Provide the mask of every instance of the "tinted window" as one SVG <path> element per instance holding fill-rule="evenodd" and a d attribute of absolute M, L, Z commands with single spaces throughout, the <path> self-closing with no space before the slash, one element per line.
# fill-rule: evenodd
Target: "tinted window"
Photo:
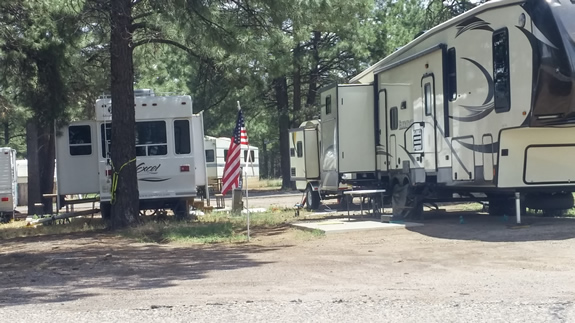
<path fill-rule="evenodd" d="M 426 83 L 424 86 L 424 96 L 425 114 L 427 115 L 431 115 L 433 110 L 433 95 L 432 90 L 431 83 Z"/>
<path fill-rule="evenodd" d="M 74 156 L 87 155 L 92 155 L 91 136 L 91 129 L 89 125 L 83 125 L 81 126 L 71 126 L 68 128 L 69 138 L 69 143 L 70 155 Z"/>
<path fill-rule="evenodd" d="M 225 151 L 224 149 L 224 161 L 227 161 L 228 152 L 227 148 Z"/>
<path fill-rule="evenodd" d="M 254 162 L 255 158 L 255 154 L 254 150 L 250 150 L 250 158 L 248 161 L 248 157 L 247 150 L 244 150 L 244 162 Z"/>
<path fill-rule="evenodd" d="M 302 141 L 298 141 L 297 144 L 297 155 L 298 159 L 299 157 L 303 157 L 303 145 Z"/>
<path fill-rule="evenodd" d="M 509 57 L 509 50 L 508 33 L 507 28 L 493 33 L 493 46 L 494 90 L 494 104 L 496 112 L 505 112 L 510 110 L 510 80 Z"/>
<path fill-rule="evenodd" d="M 176 120 L 174 122 L 175 154 L 188 154 L 191 152 L 191 148 L 190 139 L 191 141 L 190 132 L 190 128 L 188 120 Z"/>
<path fill-rule="evenodd" d="M 330 95 L 326 97 L 325 102 L 325 107 L 326 115 L 329 114 L 331 114 L 331 95 Z"/>
<path fill-rule="evenodd" d="M 148 121 L 144 122 L 136 122 L 136 152 L 137 156 L 148 156 L 167 155 L 167 144 L 166 125 L 165 121 Z"/>
<path fill-rule="evenodd" d="M 447 55 L 448 64 L 447 62 L 447 69 L 448 91 L 448 95 L 450 101 L 457 99 L 457 85 L 456 62 L 456 52 L 455 48 L 449 48 Z"/>
<path fill-rule="evenodd" d="M 214 162 L 215 160 L 215 153 L 213 149 L 209 149 L 211 150 L 205 150 L 206 162 Z"/>
<path fill-rule="evenodd" d="M 136 145 L 136 156 L 150 156 L 167 155 L 166 123 L 163 121 L 150 121 L 148 122 L 137 122 L 136 125 L 135 135 Z M 105 123 L 106 129 L 104 133 L 104 124 L 101 125 L 101 129 L 102 157 L 105 158 L 108 150 L 111 136 L 111 123 Z M 106 139 L 108 141 L 108 145 L 104 144 Z"/>
<path fill-rule="evenodd" d="M 390 129 L 393 130 L 397 130 L 398 128 L 398 111 L 397 107 L 392 107 L 390 110 Z"/>

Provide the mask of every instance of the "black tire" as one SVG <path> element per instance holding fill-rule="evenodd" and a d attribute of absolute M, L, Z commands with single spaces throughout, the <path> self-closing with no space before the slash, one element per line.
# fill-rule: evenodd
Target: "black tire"
<path fill-rule="evenodd" d="M 189 216 L 189 212 L 186 208 L 187 204 L 185 200 L 180 200 L 182 201 L 177 202 L 172 209 L 174 216 L 177 220 L 185 220 Z"/>
<path fill-rule="evenodd" d="M 102 219 L 107 220 L 107 221 L 111 219 L 111 206 L 110 202 L 101 202 L 100 205 L 100 210 Z"/>
<path fill-rule="evenodd" d="M 407 180 L 400 183 L 398 183 L 393 186 L 392 193 L 392 198 L 393 219 L 397 220 L 410 219 L 423 219 L 423 197 L 417 193 L 415 188 Z"/>
<path fill-rule="evenodd" d="M 311 186 L 308 186 L 306 190 L 306 209 L 311 210 L 316 210 L 319 208 L 320 200 L 320 196 L 318 191 L 314 191 Z"/>

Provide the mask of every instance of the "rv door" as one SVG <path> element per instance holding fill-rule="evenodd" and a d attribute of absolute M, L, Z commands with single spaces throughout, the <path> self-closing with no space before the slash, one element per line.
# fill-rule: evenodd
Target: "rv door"
<path fill-rule="evenodd" d="M 423 127 L 414 127 L 413 132 L 414 147 L 421 143 L 420 149 L 424 152 L 423 165 L 427 172 L 433 172 L 437 171 L 436 165 L 437 165 L 436 143 L 437 139 L 436 122 L 436 87 L 435 76 L 432 74 L 425 74 L 421 80 L 422 92 L 422 100 L 423 106 L 421 110 L 421 120 L 424 124 Z"/>

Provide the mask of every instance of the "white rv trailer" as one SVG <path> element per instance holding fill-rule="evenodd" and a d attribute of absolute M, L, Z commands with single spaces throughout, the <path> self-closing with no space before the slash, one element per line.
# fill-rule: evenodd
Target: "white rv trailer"
<path fill-rule="evenodd" d="M 0 150 L 0 221 L 7 222 L 14 218 L 14 215 L 17 204 L 18 197 L 17 186 L 17 179 L 16 152 L 14 149 L 7 147 L 2 147 Z"/>
<path fill-rule="evenodd" d="M 322 169 L 318 192 L 330 192 L 337 174 L 342 181 L 360 185 L 386 188 L 390 192 L 395 217 L 415 217 L 421 212 L 423 199 L 450 200 L 456 192 L 489 201 L 491 213 L 506 212 L 513 207 L 512 195 L 518 191 L 524 198 L 526 207 L 541 209 L 572 207 L 575 176 L 575 39 L 575 0 L 502 0 L 488 2 L 435 27 L 352 79 L 350 83 L 371 85 L 374 95 L 368 93 L 362 101 L 373 99 L 370 112 L 359 101 L 354 110 L 370 117 L 360 126 L 341 118 L 340 105 L 345 106 L 347 101 L 337 93 L 349 86 L 341 85 L 322 91 L 321 149 L 324 155 L 331 144 L 338 163 L 335 168 Z M 342 166 L 347 139 L 370 150 L 354 157 L 358 167 L 350 181 L 341 175 L 351 169 Z M 364 141 L 368 132 L 354 133 L 362 127 L 372 128 L 374 136 L 372 142 Z M 314 190 L 311 182 L 307 189 Z"/>
<path fill-rule="evenodd" d="M 205 154 L 208 180 L 211 185 L 218 185 L 220 180 L 222 179 L 228 150 L 232 139 L 224 137 L 219 137 L 205 136 L 204 138 Z M 242 155 L 241 166 L 244 170 L 245 176 L 258 179 L 259 177 L 259 150 L 257 147 L 250 145 L 249 148 L 250 154 L 248 155 L 248 145 L 241 145 Z"/>
<path fill-rule="evenodd" d="M 136 144 L 138 183 L 140 198 L 140 209 L 152 209 L 169 208 L 173 210 L 176 216 L 183 216 L 187 213 L 186 202 L 197 196 L 198 184 L 205 186 L 206 176 L 203 147 L 195 147 L 198 141 L 195 137 L 203 138 L 203 114 L 193 115 L 191 96 L 157 96 L 151 91 L 147 91 L 135 97 L 136 113 Z M 73 122 L 62 129 L 62 136 L 58 137 L 56 142 L 58 194 L 63 195 L 98 193 L 103 217 L 109 216 L 111 195 L 111 168 L 109 152 L 109 145 L 114 143 L 111 137 L 111 115 L 112 103 L 110 98 L 104 96 L 96 101 L 96 120 Z"/>

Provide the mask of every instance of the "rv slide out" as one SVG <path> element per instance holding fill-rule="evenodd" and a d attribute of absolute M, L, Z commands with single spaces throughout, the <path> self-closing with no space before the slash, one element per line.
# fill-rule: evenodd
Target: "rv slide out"
<path fill-rule="evenodd" d="M 140 209 L 173 209 L 175 216 L 185 216 L 188 212 L 188 202 L 198 195 L 198 191 L 207 194 L 205 187 L 207 183 L 203 141 L 203 114 L 193 115 L 191 96 L 158 96 L 149 90 L 135 96 L 136 112 L 136 143 L 138 187 L 140 196 Z M 111 193 L 112 170 L 109 149 L 114 140 L 111 136 L 111 115 L 112 103 L 110 97 L 104 96 L 96 100 L 96 120 L 72 122 L 61 130 L 62 135 L 56 139 L 58 195 L 70 195 L 96 193 L 100 195 L 100 203 L 103 217 L 109 216 Z"/>
<path fill-rule="evenodd" d="M 575 158 L 575 35 L 575 5 L 573 1 L 549 2 L 541 0 L 491 1 L 433 28 L 355 77 L 347 84 L 334 85 L 321 91 L 321 119 L 313 127 L 317 133 L 320 177 L 304 175 L 306 163 L 292 157 L 292 180 L 299 182 L 298 188 L 315 192 L 316 197 L 336 195 L 343 185 L 386 189 L 396 217 L 418 217 L 423 209 L 423 201 L 449 201 L 459 197 L 488 202 L 491 214 L 513 213 L 515 193 L 520 193 L 524 207 L 536 209 L 567 209 L 573 206 L 575 170 L 572 162 Z M 314 153 L 309 153 L 311 164 L 316 160 Z M 292 142 L 290 148 L 297 150 L 297 142 Z M 307 130 L 297 129 L 292 132 L 298 134 Z M 302 146 L 307 145 L 305 135 Z"/>

